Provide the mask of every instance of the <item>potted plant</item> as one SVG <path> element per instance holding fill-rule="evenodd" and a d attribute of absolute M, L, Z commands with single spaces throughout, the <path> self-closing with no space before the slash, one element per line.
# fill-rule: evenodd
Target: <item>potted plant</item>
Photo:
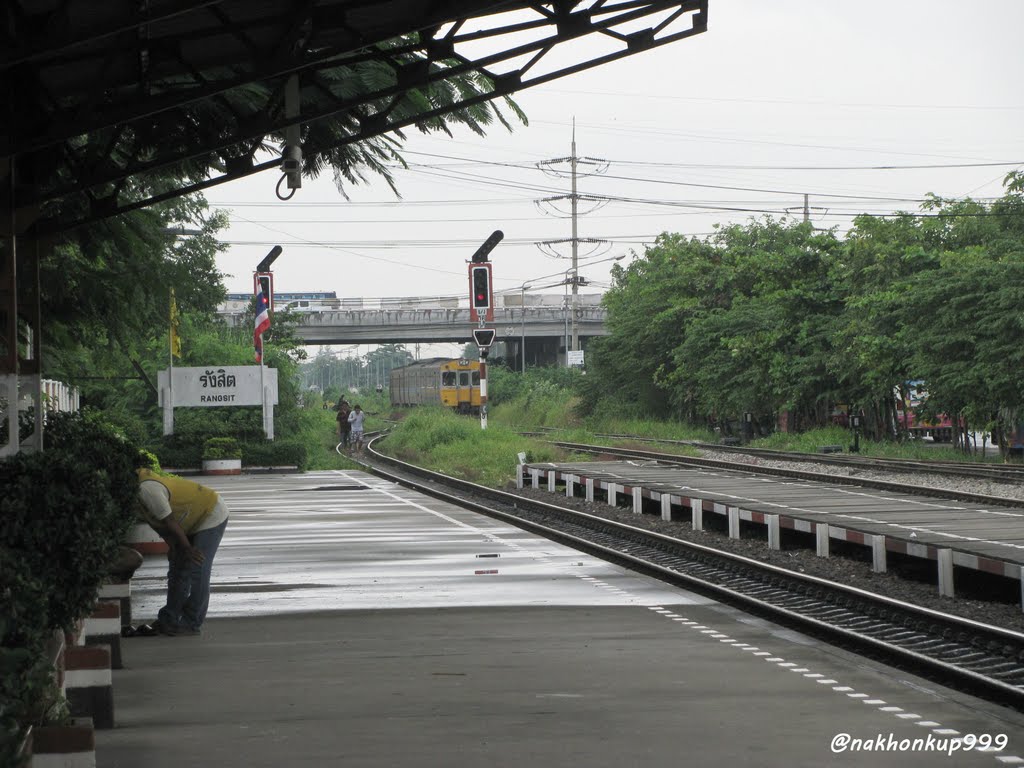
<path fill-rule="evenodd" d="M 209 438 L 205 441 L 202 457 L 202 469 L 204 475 L 234 475 L 241 474 L 241 448 L 235 438 L 220 437 L 222 438 Z"/>

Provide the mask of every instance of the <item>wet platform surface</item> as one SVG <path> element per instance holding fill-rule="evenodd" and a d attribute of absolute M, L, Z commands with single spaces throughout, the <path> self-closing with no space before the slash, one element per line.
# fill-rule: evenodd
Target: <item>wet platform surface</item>
<path fill-rule="evenodd" d="M 643 498 L 657 504 L 667 495 L 674 506 L 690 508 L 692 499 L 700 499 L 704 513 L 726 514 L 729 507 L 738 508 L 743 519 L 762 523 L 767 515 L 779 515 L 784 526 L 813 533 L 817 524 L 828 523 L 833 537 L 864 543 L 863 536 L 885 536 L 889 550 L 935 560 L 937 549 L 951 549 L 954 564 L 1019 579 L 1024 559 L 1024 508 L 1001 507 L 870 489 L 851 485 L 822 483 L 753 475 L 738 471 L 670 466 L 641 461 L 597 461 L 589 462 L 526 465 L 526 484 L 530 484 L 536 475 L 538 486 L 547 489 L 550 472 L 560 486 L 568 479 L 576 483 L 576 495 L 582 495 L 587 477 L 604 493 L 613 484 L 620 498 L 639 488 Z M 857 535 L 852 540 L 846 532 Z"/>
<path fill-rule="evenodd" d="M 97 732 L 97 764 L 106 768 L 337 766 L 612 766 L 747 765 L 770 766 L 990 766 L 1024 764 L 1024 717 L 855 656 L 687 592 L 358 472 L 327 472 L 308 475 L 210 478 L 233 512 L 216 562 L 210 612 L 202 637 L 134 638 L 123 642 L 125 669 L 114 672 L 115 729 Z M 132 582 L 135 619 L 151 619 L 162 602 L 164 561 L 151 556 Z M 1010 743 L 1002 752 L 958 752 L 952 759 L 936 751 L 943 740 L 962 734 L 1010 734 Z M 857 739 L 894 745 L 884 750 L 833 752 L 832 740 L 843 733 Z"/>

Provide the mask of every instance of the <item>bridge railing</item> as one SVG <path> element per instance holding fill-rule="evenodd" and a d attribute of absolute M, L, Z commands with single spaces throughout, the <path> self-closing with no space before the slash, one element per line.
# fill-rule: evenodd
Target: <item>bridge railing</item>
<path fill-rule="evenodd" d="M 413 297 L 347 297 L 319 300 L 297 300 L 275 303 L 274 311 L 289 310 L 301 313 L 313 313 L 339 311 L 422 309 L 469 309 L 468 297 L 464 298 L 452 296 L 417 296 Z M 495 295 L 495 308 L 521 308 L 525 299 L 525 307 L 556 307 L 560 310 L 572 298 L 561 294 L 524 294 L 517 292 Z M 247 311 L 251 302 L 234 299 L 224 302 L 217 311 L 222 314 L 234 314 Z M 591 307 L 600 305 L 602 294 L 579 294 L 576 300 L 578 306 Z"/>

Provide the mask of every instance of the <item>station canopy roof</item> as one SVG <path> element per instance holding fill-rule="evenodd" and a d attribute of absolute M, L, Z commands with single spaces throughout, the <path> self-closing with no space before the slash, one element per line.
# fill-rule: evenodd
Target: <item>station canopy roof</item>
<path fill-rule="evenodd" d="M 10 209 L 16 212 L 14 231 L 50 234 L 280 165 L 279 153 L 287 134 L 298 132 L 307 169 L 340 164 L 359 143 L 406 126 L 428 127 L 445 114 L 705 31 L 708 0 L 608 0 L 533 2 L 497 0 L 9 0 L 0 68 L 6 115 L 0 136 L 1 230 L 10 231 Z"/>

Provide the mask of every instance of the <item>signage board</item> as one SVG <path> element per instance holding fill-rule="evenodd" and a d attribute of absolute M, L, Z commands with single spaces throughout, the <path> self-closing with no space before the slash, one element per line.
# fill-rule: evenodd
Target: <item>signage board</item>
<path fill-rule="evenodd" d="M 572 366 L 584 366 L 584 350 L 576 350 L 574 351 L 567 351 L 567 365 Z"/>
<path fill-rule="evenodd" d="M 158 372 L 159 386 L 162 392 L 170 392 L 172 407 L 263 406 L 261 383 L 261 367 L 257 365 L 242 366 L 176 367 L 171 370 L 172 376 L 168 387 L 167 370 Z M 277 369 L 263 367 L 263 383 L 269 390 L 268 404 L 278 404 Z"/>

